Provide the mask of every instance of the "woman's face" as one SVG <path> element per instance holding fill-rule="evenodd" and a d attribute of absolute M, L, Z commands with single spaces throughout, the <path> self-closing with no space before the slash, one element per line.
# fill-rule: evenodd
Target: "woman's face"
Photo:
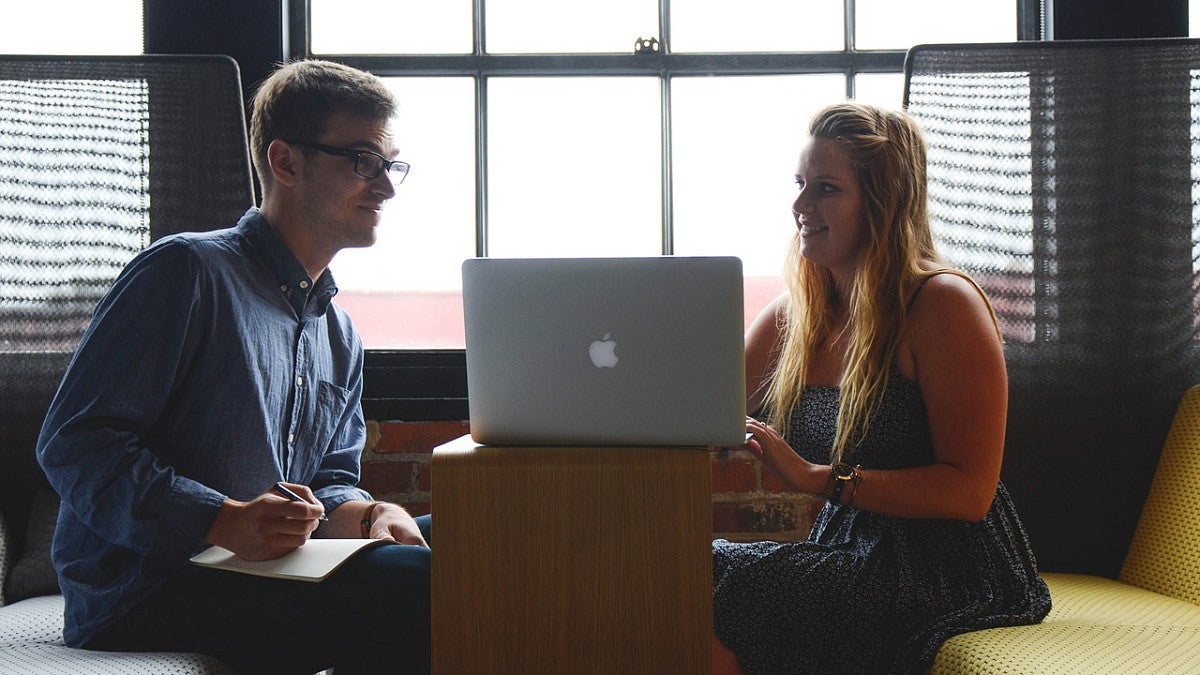
<path fill-rule="evenodd" d="M 863 246 L 867 239 L 866 211 L 864 197 L 847 150 L 837 141 L 821 138 L 810 139 L 801 152 L 795 178 L 799 191 L 792 208 L 800 239 L 800 253 L 807 260 L 830 269 L 836 277 L 849 280 L 852 276 Z"/>

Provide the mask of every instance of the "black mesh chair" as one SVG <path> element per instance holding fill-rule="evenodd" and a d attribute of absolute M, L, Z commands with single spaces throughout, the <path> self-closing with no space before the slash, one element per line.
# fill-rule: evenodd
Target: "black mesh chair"
<path fill-rule="evenodd" d="M 1043 570 L 1116 576 L 1129 543 L 1172 416 L 1183 391 L 1200 380 L 1197 321 L 1200 257 L 1200 40 L 1157 39 L 916 46 L 906 57 L 905 106 L 924 128 L 928 142 L 930 213 L 939 249 L 948 262 L 971 272 L 993 299 L 1003 327 L 1010 380 L 1010 415 L 1003 477 L 1023 515 Z"/>
<path fill-rule="evenodd" d="M 126 262 L 153 240 L 174 232 L 229 227 L 254 201 L 241 86 L 237 63 L 222 56 L 56 57 L 0 56 L 0 467 L 0 508 L 18 530 L 40 474 L 32 451 L 43 416 L 98 300 Z"/>

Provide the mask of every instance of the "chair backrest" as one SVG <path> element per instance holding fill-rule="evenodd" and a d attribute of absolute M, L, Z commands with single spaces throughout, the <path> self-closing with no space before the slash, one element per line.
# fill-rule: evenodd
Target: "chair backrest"
<path fill-rule="evenodd" d="M 1122 581 L 1166 595 L 1200 605 L 1200 385 L 1186 392 L 1179 405 L 1163 449 L 1153 481 L 1119 577 Z"/>
<path fill-rule="evenodd" d="M 1196 170 L 1200 135 L 1200 40 L 1145 39 L 916 46 L 907 54 L 905 106 L 922 126 L 927 139 L 930 215 L 939 250 L 948 262 L 970 272 L 993 298 L 1005 336 L 1010 385 L 1009 421 L 1003 477 L 1023 515 L 1042 569 L 1117 576 L 1179 395 L 1200 379 L 1197 325 L 1200 188 Z"/>
<path fill-rule="evenodd" d="M 98 300 L 128 260 L 153 240 L 174 232 L 229 227 L 254 201 L 242 91 L 237 63 L 226 56 L 138 56 L 122 57 L 0 56 L 0 467 L 0 504 L 15 530 L 41 475 L 32 452 L 43 416 Z"/>

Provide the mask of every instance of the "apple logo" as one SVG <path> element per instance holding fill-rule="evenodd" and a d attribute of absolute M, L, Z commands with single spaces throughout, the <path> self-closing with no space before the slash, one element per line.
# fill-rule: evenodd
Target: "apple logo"
<path fill-rule="evenodd" d="M 613 367 L 617 364 L 618 360 L 615 350 L 617 346 L 617 342 L 611 339 L 611 333 L 606 333 L 602 340 L 597 340 L 590 343 L 589 350 L 589 356 L 594 366 L 598 368 Z"/>

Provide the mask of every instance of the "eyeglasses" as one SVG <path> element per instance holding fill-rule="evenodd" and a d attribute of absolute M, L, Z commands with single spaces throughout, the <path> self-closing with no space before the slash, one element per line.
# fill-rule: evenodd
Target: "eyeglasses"
<path fill-rule="evenodd" d="M 409 163 L 397 160 L 390 160 L 377 153 L 366 150 L 359 150 L 306 142 L 284 141 L 294 145 L 311 148 L 330 155 L 352 158 L 354 162 L 354 172 L 360 176 L 369 179 L 376 178 L 385 171 L 389 172 L 389 176 L 396 185 L 403 182 L 411 168 Z"/>

